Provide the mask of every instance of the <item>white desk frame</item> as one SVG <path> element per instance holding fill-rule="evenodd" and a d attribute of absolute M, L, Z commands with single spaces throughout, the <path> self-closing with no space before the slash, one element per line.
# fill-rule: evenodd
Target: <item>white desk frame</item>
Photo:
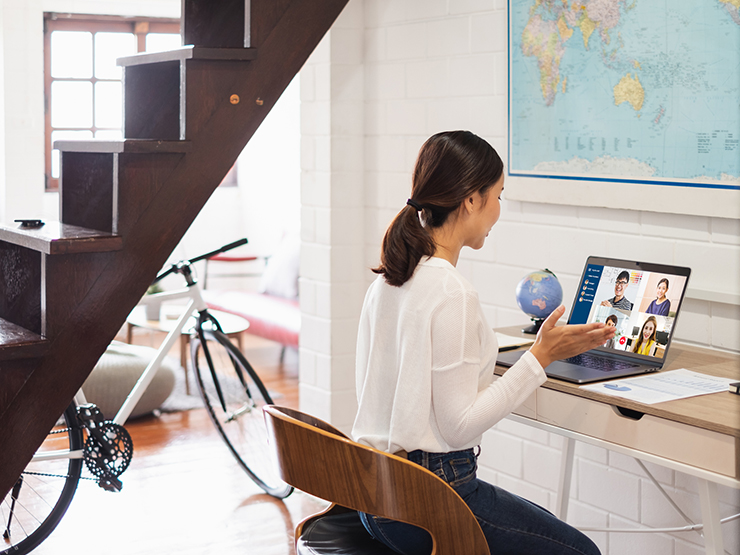
<path fill-rule="evenodd" d="M 717 484 L 740 490 L 740 480 L 627 447 L 515 414 L 510 414 L 507 419 L 562 436 L 565 440 L 562 455 L 555 515 L 566 521 L 569 503 L 575 447 L 576 440 L 661 466 L 696 477 L 698 481 L 701 510 L 704 528 L 705 551 L 707 555 L 725 555 L 720 518 Z"/>

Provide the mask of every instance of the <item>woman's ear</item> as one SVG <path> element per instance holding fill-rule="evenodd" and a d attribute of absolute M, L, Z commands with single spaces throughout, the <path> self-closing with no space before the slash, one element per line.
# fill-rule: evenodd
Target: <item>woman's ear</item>
<path fill-rule="evenodd" d="M 471 195 L 465 200 L 464 205 L 465 209 L 468 214 L 472 214 L 474 210 L 476 202 L 475 196 Z"/>

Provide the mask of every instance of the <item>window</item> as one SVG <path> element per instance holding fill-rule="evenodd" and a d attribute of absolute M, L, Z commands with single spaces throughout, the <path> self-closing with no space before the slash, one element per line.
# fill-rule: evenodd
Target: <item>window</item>
<path fill-rule="evenodd" d="M 113 16 L 93 16 L 70 14 L 45 13 L 44 42 L 45 106 L 45 158 L 46 190 L 58 190 L 59 152 L 52 148 L 54 140 L 105 139 L 122 139 L 122 69 L 115 64 L 117 58 L 137 53 L 167 50 L 181 46 L 179 19 L 128 18 Z"/>

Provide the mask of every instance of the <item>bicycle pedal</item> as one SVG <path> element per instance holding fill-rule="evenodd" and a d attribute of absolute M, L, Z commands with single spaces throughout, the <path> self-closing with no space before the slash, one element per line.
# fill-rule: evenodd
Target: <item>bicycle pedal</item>
<path fill-rule="evenodd" d="M 122 488 L 122 482 L 116 477 L 110 474 L 106 474 L 108 475 L 101 476 L 98 482 L 99 487 L 109 492 L 120 492 Z"/>

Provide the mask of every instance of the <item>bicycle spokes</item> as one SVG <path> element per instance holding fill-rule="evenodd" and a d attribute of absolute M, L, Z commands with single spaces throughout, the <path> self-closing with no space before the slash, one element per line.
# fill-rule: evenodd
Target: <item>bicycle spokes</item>
<path fill-rule="evenodd" d="M 266 404 L 272 404 L 272 399 L 257 374 L 241 353 L 221 332 L 206 329 L 192 340 L 191 354 L 199 389 L 211 419 L 230 451 L 249 476 L 266 492 L 281 499 L 290 493 L 291 488 L 281 481 L 268 447 L 267 432 L 261 408 Z"/>
<path fill-rule="evenodd" d="M 253 400 L 250 397 L 250 400 L 242 405 L 240 408 L 230 413 L 227 413 L 227 417 L 225 419 L 225 423 L 231 422 L 235 420 L 244 414 L 250 413 L 253 409 L 257 408 Z"/>

